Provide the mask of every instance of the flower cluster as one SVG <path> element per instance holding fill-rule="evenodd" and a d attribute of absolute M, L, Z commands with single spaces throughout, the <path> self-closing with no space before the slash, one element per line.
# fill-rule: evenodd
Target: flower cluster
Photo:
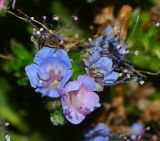
<path fill-rule="evenodd" d="M 135 76 L 136 72 L 132 65 L 130 65 L 130 63 L 124 60 L 125 56 L 129 51 L 127 50 L 128 46 L 126 43 L 121 44 L 121 37 L 120 35 L 114 36 L 113 33 L 113 29 L 111 26 L 107 26 L 105 30 L 105 36 L 101 36 L 96 38 L 95 41 L 90 41 L 90 47 L 87 51 L 86 57 L 83 59 L 85 66 L 86 71 L 88 75 L 92 77 L 95 81 L 103 86 L 114 85 L 118 83 L 125 82 L 134 78 L 132 77 Z"/>
<path fill-rule="evenodd" d="M 86 55 L 82 58 L 85 65 L 86 74 L 80 74 L 76 80 L 70 81 L 71 77 L 74 72 L 72 65 L 72 62 L 67 53 L 64 49 L 60 49 L 62 45 L 64 48 L 64 38 L 58 34 L 52 34 L 43 28 L 43 31 L 41 28 L 36 30 L 36 36 L 38 35 L 44 40 L 37 40 L 34 38 L 37 41 L 39 50 L 35 56 L 34 60 L 35 64 L 28 65 L 25 69 L 30 81 L 32 87 L 36 89 L 35 91 L 40 93 L 51 98 L 60 98 L 63 112 L 65 116 L 68 121 L 74 124 L 78 124 L 83 121 L 85 117 L 97 108 L 100 107 L 99 96 L 94 92 L 98 91 L 102 91 L 104 86 L 113 85 L 121 82 L 125 82 L 129 80 L 132 80 L 135 75 L 135 69 L 128 62 L 124 60 L 125 55 L 128 51 L 127 50 L 127 44 L 120 43 L 121 39 L 121 36 L 113 36 L 113 29 L 111 26 L 107 26 L 105 36 L 96 37 L 95 41 L 90 41 L 90 47 L 87 51 Z"/>
<path fill-rule="evenodd" d="M 60 97 L 61 99 L 63 112 L 65 116 L 71 123 L 76 124 L 80 123 L 85 117 L 87 115 L 93 111 L 95 109 L 100 106 L 99 101 L 99 96 L 93 91 L 96 91 L 96 86 L 94 80 L 88 76 L 84 75 L 80 75 L 77 80 L 69 82 L 68 82 L 72 75 L 72 70 L 70 70 L 72 65 L 67 53 L 64 50 L 60 49 L 57 50 L 52 48 L 44 47 L 39 51 L 36 53 L 34 60 L 35 64 L 28 65 L 25 69 L 30 81 L 32 87 L 36 89 L 35 91 L 38 92 L 42 93 L 44 95 L 54 98 Z"/>

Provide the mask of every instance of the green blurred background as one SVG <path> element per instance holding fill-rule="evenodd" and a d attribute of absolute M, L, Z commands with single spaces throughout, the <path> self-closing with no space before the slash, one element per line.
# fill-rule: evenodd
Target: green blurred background
<path fill-rule="evenodd" d="M 83 129 L 95 121 L 102 111 L 98 109 L 90 115 L 88 117 L 84 122 L 79 125 L 73 125 L 69 123 L 63 126 L 54 126 L 50 121 L 50 115 L 49 111 L 46 107 L 46 102 L 48 99 L 34 92 L 34 90 L 30 86 L 24 71 L 24 67 L 28 64 L 31 63 L 36 49 L 30 39 L 32 33 L 32 29 L 30 25 L 8 14 L 5 16 L 0 18 L 0 56 L 1 54 L 0 63 L 0 120 L 9 122 L 9 126 L 4 129 L 0 129 L 4 134 L 0 135 L 0 141 L 3 141 L 5 132 L 8 132 L 12 141 L 77 141 L 82 140 Z M 133 50 L 139 50 L 139 55 L 135 57 L 134 55 L 128 56 L 135 64 L 137 68 L 153 72 L 157 72 L 160 68 L 160 28 L 156 27 L 156 23 L 160 21 L 160 14 L 156 13 L 157 19 L 152 19 L 155 15 L 150 11 L 154 7 L 160 5 L 159 0 L 118 0 L 114 2 L 115 10 L 115 15 L 122 5 L 129 4 L 134 8 L 129 25 L 129 33 L 131 33 L 135 25 L 138 13 L 137 8 L 141 8 L 139 21 L 133 35 L 128 39 L 129 47 Z M 86 39 L 94 35 L 93 34 L 89 27 L 93 24 L 93 18 L 101 8 L 105 7 L 110 0 L 96 0 L 92 1 L 82 0 L 44 0 L 46 1 L 38 0 L 26 0 L 28 1 L 16 0 L 16 8 L 20 9 L 28 15 L 34 17 L 40 21 L 44 15 L 51 19 L 52 15 L 58 15 L 60 18 L 60 27 L 68 26 L 71 22 L 71 15 L 77 15 L 79 19 L 77 23 L 73 25 L 74 29 L 70 31 L 73 34 L 80 33 L 81 37 Z M 148 76 L 148 81 L 152 83 L 157 92 L 152 97 L 152 99 L 160 100 L 160 78 L 158 74 L 157 76 Z M 114 87 L 104 90 L 114 95 Z M 112 100 L 112 96 L 108 99 Z M 155 122 L 159 124 L 159 121 Z M 160 130 L 160 127 L 156 128 Z"/>

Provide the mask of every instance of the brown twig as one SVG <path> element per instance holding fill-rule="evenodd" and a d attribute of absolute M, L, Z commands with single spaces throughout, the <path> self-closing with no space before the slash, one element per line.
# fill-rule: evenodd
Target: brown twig
<path fill-rule="evenodd" d="M 123 44 L 125 39 L 127 35 L 128 27 L 128 25 L 130 18 L 132 10 L 132 7 L 128 5 L 124 5 L 119 12 L 114 25 L 114 29 L 113 32 L 114 30 L 113 34 L 116 36 L 117 35 L 122 35 L 120 36 L 124 39 L 121 40 L 121 44 Z"/>
<path fill-rule="evenodd" d="M 10 55 L 8 55 L 0 54 L 0 58 L 3 59 L 8 60 L 12 60 L 14 58 Z"/>

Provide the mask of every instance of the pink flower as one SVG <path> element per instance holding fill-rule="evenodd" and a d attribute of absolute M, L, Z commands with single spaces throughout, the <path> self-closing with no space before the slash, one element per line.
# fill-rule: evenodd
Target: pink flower
<path fill-rule="evenodd" d="M 4 7 L 5 5 L 4 4 L 4 0 L 0 0 L 0 9 Z"/>
<path fill-rule="evenodd" d="M 63 112 L 68 121 L 74 124 L 78 124 L 84 120 L 84 118 L 94 110 L 99 107 L 100 107 L 99 98 L 99 97 L 96 93 L 92 92 L 96 90 L 96 86 L 94 81 L 93 80 L 93 79 L 88 76 L 82 75 L 83 76 L 79 76 L 79 78 L 75 81 L 70 82 L 66 85 L 64 89 L 63 94 L 61 97 L 62 105 Z"/>

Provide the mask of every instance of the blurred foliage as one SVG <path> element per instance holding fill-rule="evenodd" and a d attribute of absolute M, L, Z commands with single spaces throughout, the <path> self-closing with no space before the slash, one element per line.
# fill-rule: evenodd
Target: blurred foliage
<path fill-rule="evenodd" d="M 84 124 L 76 126 L 67 124 L 63 128 L 58 126 L 54 127 L 53 124 L 57 125 L 58 124 L 62 125 L 66 122 L 62 115 L 61 106 L 57 103 L 54 108 L 52 102 L 45 104 L 46 98 L 42 98 L 40 94 L 34 93 L 34 90 L 30 88 L 29 83 L 24 71 L 25 66 L 33 62 L 33 58 L 36 50 L 33 44 L 31 43 L 30 38 L 32 31 L 31 26 L 20 20 L 10 16 L 11 15 L 7 15 L 0 19 L 0 28 L 1 38 L 0 42 L 1 46 L 0 51 L 1 58 L 0 59 L 0 87 L 0 118 L 10 123 L 8 130 L 11 137 L 11 141 L 54 141 L 52 140 L 61 141 L 79 141 L 86 122 Z M 62 0 L 45 1 L 35 0 L 21 1 L 17 0 L 16 7 L 32 16 L 36 16 L 40 19 L 44 15 L 50 16 L 54 14 L 60 16 L 60 24 L 55 30 L 61 30 L 61 26 L 63 27 L 61 32 L 68 36 L 73 36 L 77 33 L 80 37 L 80 40 L 88 38 L 91 33 L 89 30 L 89 26 L 93 23 L 89 21 L 92 17 L 88 17 L 95 15 L 98 6 L 99 9 L 105 5 L 106 0 L 84 0 L 79 2 L 75 0 L 68 1 Z M 128 56 L 138 68 L 145 70 L 156 72 L 160 69 L 160 44 L 159 29 L 155 25 L 155 23 L 149 21 L 150 13 L 148 9 L 155 5 L 158 5 L 159 0 L 137 1 L 136 0 L 129 3 L 133 4 L 134 10 L 129 25 L 129 34 L 133 31 L 138 15 L 137 6 L 143 9 L 140 11 L 139 20 L 133 34 L 128 39 L 130 50 L 139 50 L 139 55 L 137 56 L 132 55 Z M 85 72 L 84 68 L 81 63 L 83 52 L 78 50 L 79 51 L 71 51 L 69 54 L 70 58 L 76 62 L 72 67 L 74 71 L 72 79 L 73 81 L 80 74 Z M 131 104 L 131 96 L 125 102 L 126 107 L 130 117 L 140 117 L 142 112 L 135 106 Z M 160 100 L 160 93 L 159 86 L 155 85 L 156 92 L 148 98 L 152 101 Z M 154 84 L 159 84 L 160 80 L 159 75 L 149 80 Z M 79 21 L 74 24 L 70 16 L 74 15 L 79 15 Z M 0 125 L 0 141 L 2 136 L 4 136 L 3 128 Z M 121 5 L 130 1 L 118 1 Z M 114 96 L 107 95 L 106 97 L 111 100 Z M 66 31 L 64 30 L 69 26 L 73 27 Z M 113 141 L 120 140 L 117 138 L 112 138 Z M 48 108 L 50 104 L 50 109 L 44 108 L 46 104 Z M 51 113 L 51 122 L 50 119 L 49 110 Z M 128 92 L 130 90 L 124 89 Z M 146 25 L 150 22 L 149 26 Z M 78 4 L 82 2 L 82 5 Z M 93 120 L 95 117 L 92 117 Z"/>
<path fill-rule="evenodd" d="M 129 46 L 133 48 L 133 50 L 138 50 L 140 54 L 135 57 L 136 56 L 132 56 L 132 59 L 135 64 L 139 67 L 144 69 L 145 70 L 149 70 L 155 72 L 159 70 L 160 68 L 160 62 L 159 64 L 160 58 L 160 40 L 158 39 L 159 33 L 158 29 L 156 26 L 156 24 L 152 23 L 151 24 L 149 27 L 145 27 L 148 22 L 150 22 L 149 19 L 150 15 L 151 14 L 146 11 L 140 11 L 140 13 L 137 12 L 140 10 L 136 9 L 138 10 L 134 10 L 133 14 L 132 14 L 129 26 L 131 33 L 133 30 L 133 34 L 129 37 Z M 135 27 L 135 25 L 136 25 L 138 26 Z M 135 30 L 134 31 L 134 26 L 135 28 Z M 139 15 L 139 19 L 138 17 Z M 138 21 L 136 20 L 138 19 Z M 136 22 L 137 21 L 137 24 Z"/>
<path fill-rule="evenodd" d="M 25 49 L 23 45 L 14 40 L 13 41 L 12 39 L 10 44 L 11 52 L 10 58 L 8 63 L 5 62 L 3 65 L 4 70 L 7 72 L 16 72 L 22 69 L 24 69 L 25 66 L 33 62 L 31 61 L 33 60 L 31 54 Z"/>

